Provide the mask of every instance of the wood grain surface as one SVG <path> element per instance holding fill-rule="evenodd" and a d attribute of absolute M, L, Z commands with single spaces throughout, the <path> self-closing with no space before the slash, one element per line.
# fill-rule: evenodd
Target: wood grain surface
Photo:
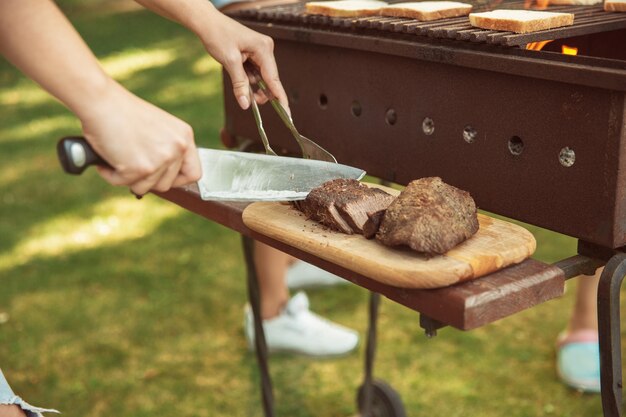
<path fill-rule="evenodd" d="M 328 229 L 324 226 L 306 218 L 301 212 L 284 203 L 270 202 L 257 202 L 247 206 L 243 213 L 243 223 L 252 230 L 359 273 L 377 281 L 390 285 L 406 288 L 438 288 L 479 277 L 524 260 L 531 256 L 536 246 L 535 239 L 529 231 L 517 225 L 480 214 L 478 216 L 480 226 L 479 230 L 474 236 L 443 255 L 429 257 L 406 248 L 393 248 L 385 246 L 375 240 L 367 240 L 361 235 L 348 235 Z M 399 190 L 378 186 L 395 195 L 399 194 Z"/>

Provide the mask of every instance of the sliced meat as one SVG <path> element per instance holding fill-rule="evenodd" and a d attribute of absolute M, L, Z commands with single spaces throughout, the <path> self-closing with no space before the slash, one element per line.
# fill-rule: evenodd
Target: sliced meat
<path fill-rule="evenodd" d="M 395 197 L 380 189 L 368 187 L 363 185 L 353 192 L 341 194 L 335 202 L 337 209 L 342 217 L 350 226 L 355 233 L 363 234 L 363 229 L 364 225 L 368 219 L 368 213 L 376 212 L 387 208 L 391 203 Z"/>
<path fill-rule="evenodd" d="M 380 225 L 385 215 L 386 209 L 380 210 L 373 213 L 368 213 L 368 218 L 363 227 L 363 235 L 368 239 L 374 238 L 380 227 Z"/>
<path fill-rule="evenodd" d="M 335 201 L 339 195 L 357 189 L 361 184 L 355 180 L 338 179 L 329 181 L 314 189 L 309 193 L 305 200 L 297 202 L 295 206 L 309 218 L 325 225 L 335 230 L 348 234 L 354 233 L 351 227 L 341 216 L 335 206 Z"/>
<path fill-rule="evenodd" d="M 476 233 L 479 227 L 477 216 L 477 209 L 473 199 L 468 192 L 459 189 L 445 183 L 438 177 L 429 177 L 413 181 L 409 184 L 387 209 L 376 237 L 382 243 L 389 246 L 407 245 L 416 251 L 428 254 L 443 254 Z"/>
<path fill-rule="evenodd" d="M 317 213 L 321 215 L 319 220 L 319 222 L 328 226 L 334 229 L 342 232 L 348 234 L 352 234 L 355 232 L 351 227 L 340 214 L 337 209 L 334 203 L 330 203 L 330 204 L 324 207 Z"/>
<path fill-rule="evenodd" d="M 379 189 L 367 187 L 356 180 L 348 179 L 336 179 L 325 183 L 311 191 L 305 200 L 293 205 L 309 218 L 341 232 L 350 234 L 363 232 L 363 226 L 368 218 L 367 214 L 386 208 L 394 200 L 393 196 Z"/>

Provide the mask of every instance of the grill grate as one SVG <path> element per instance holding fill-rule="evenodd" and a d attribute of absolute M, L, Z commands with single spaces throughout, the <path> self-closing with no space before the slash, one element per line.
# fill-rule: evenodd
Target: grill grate
<path fill-rule="evenodd" d="M 559 28 L 524 34 L 480 29 L 471 26 L 467 16 L 427 22 L 420 22 L 415 20 L 392 17 L 336 18 L 317 15 L 306 15 L 303 2 L 289 5 L 276 6 L 259 9 L 251 9 L 235 12 L 232 16 L 248 19 L 337 29 L 350 31 L 355 30 L 373 30 L 389 33 L 412 34 L 434 38 L 452 39 L 466 41 L 508 46 L 517 46 L 539 41 L 565 38 L 622 29 L 626 28 L 626 13 L 610 13 L 604 11 L 602 5 L 590 6 L 551 6 L 546 10 L 573 13 L 575 17 L 573 26 Z M 501 3 L 498 8 L 524 9 L 524 2 Z M 475 11 L 490 10 L 485 6 L 474 7 Z"/>

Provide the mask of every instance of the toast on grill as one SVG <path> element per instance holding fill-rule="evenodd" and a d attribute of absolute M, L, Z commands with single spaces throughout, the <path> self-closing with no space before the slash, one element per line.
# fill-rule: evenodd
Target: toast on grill
<path fill-rule="evenodd" d="M 626 0 L 606 0 L 604 4 L 604 10 L 610 12 L 626 12 Z"/>
<path fill-rule="evenodd" d="M 310 14 L 317 14 L 332 17 L 363 17 L 379 15 L 381 8 L 387 5 L 385 2 L 373 0 L 338 0 L 334 1 L 321 1 L 307 2 L 305 5 L 306 12 Z"/>
<path fill-rule="evenodd" d="M 380 14 L 384 16 L 411 18 L 421 21 L 429 21 L 453 17 L 468 15 L 472 9 L 472 5 L 464 3 L 451 1 L 426 1 L 422 2 L 414 2 L 398 3 L 391 5 L 382 8 Z"/>
<path fill-rule="evenodd" d="M 573 25 L 574 15 L 569 13 L 562 13 L 528 10 L 516 10 L 500 9 L 494 11 L 479 13 L 470 13 L 469 18 L 472 26 L 490 30 L 507 31 L 518 33 L 527 33 Z"/>
<path fill-rule="evenodd" d="M 569 5 L 588 6 L 602 3 L 604 1 L 602 0 L 550 0 L 549 3 L 551 5 Z"/>

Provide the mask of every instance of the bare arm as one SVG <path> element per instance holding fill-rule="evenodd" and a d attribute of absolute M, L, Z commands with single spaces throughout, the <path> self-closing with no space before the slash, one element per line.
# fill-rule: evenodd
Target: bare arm
<path fill-rule="evenodd" d="M 186 123 L 133 95 L 105 74 L 92 53 L 53 2 L 49 0 L 0 0 L 0 53 L 64 104 L 78 116 L 82 123 L 84 135 L 96 150 L 112 165 L 113 169 L 98 168 L 100 173 L 111 184 L 129 186 L 136 194 L 143 194 L 152 189 L 161 191 L 196 180 L 200 174 L 200 167 L 191 129 Z"/>
<path fill-rule="evenodd" d="M 19 406 L 13 405 L 6 405 L 0 404 L 0 417 L 26 417 L 25 413 L 23 412 Z"/>
<path fill-rule="evenodd" d="M 259 67 L 261 74 L 272 92 L 286 109 L 289 109 L 287 97 L 280 80 L 273 52 L 273 42 L 271 38 L 251 30 L 221 13 L 207 0 L 136 0 L 137 2 L 163 16 L 182 24 L 196 34 L 204 44 L 207 52 L 223 65 L 229 74 L 232 81 L 235 96 L 243 109 L 247 109 L 249 105 L 249 80 L 242 63 L 250 60 Z M 257 101 L 261 103 L 266 100 L 264 96 L 257 94 Z"/>
<path fill-rule="evenodd" d="M 56 7 L 50 1 L 16 0 L 5 0 L 0 3 L 0 50 L 11 62 L 70 108 L 78 116 L 88 109 L 84 102 L 89 101 L 94 102 L 105 92 L 110 81 L 106 75 L 100 68 L 95 58 L 79 36 Z"/>

